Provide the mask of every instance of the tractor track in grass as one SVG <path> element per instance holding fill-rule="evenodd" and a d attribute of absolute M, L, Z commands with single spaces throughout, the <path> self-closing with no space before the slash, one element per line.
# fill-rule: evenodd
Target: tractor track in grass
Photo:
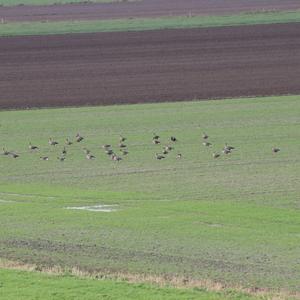
<path fill-rule="evenodd" d="M 184 100 L 225 98 L 266 95 L 300 94 L 300 42 L 299 38 L 300 22 L 292 24 L 279 24 L 199 29 L 163 30 L 158 31 L 56 35 L 0 38 L 0 59 L 1 63 L 0 84 L 0 109 L 94 105 L 102 105 L 134 103 L 179 101 Z"/>

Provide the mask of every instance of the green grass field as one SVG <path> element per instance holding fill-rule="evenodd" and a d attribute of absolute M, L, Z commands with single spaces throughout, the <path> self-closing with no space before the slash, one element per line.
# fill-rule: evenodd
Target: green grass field
<path fill-rule="evenodd" d="M 78 267 L 83 270 L 110 273 L 122 272 L 177 276 L 185 276 L 192 279 L 211 280 L 233 286 L 252 287 L 300 291 L 300 268 L 298 263 L 300 250 L 299 212 L 300 136 L 300 96 L 281 96 L 249 99 L 133 105 L 14 111 L 0 111 L 0 134 L 1 146 L 17 151 L 20 157 L 16 159 L 0 155 L 0 257 L 16 261 L 35 263 L 44 266 Z M 126 136 L 129 153 L 122 162 L 112 162 L 100 146 L 108 142 L 115 150 L 120 133 Z M 62 163 L 56 159 L 62 149 L 65 137 L 74 138 L 77 130 L 85 137 L 84 141 L 68 147 L 67 159 Z M 115 211 L 110 213 L 67 209 L 65 207 L 92 206 L 101 204 L 118 205 Z M 168 144 L 170 135 L 175 135 L 179 140 L 175 147 L 165 160 L 158 161 L 153 156 Z M 221 150 L 226 142 L 237 147 L 232 154 L 213 160 L 211 152 Z M 208 134 L 213 147 L 202 146 L 202 131 Z M 97 158 L 88 162 L 82 150 L 86 146 Z M 40 152 L 31 153 L 28 149 L 29 140 L 40 147 Z M 156 145 L 152 143 L 152 133 L 160 134 L 162 145 Z M 48 144 L 48 137 L 52 137 L 61 144 L 52 148 Z M 271 150 L 274 145 L 282 150 L 274 155 Z M 38 160 L 41 155 L 49 156 L 49 161 Z M 179 151 L 183 155 L 182 159 L 175 158 Z"/>
<path fill-rule="evenodd" d="M 300 11 L 286 11 L 284 12 L 266 12 L 248 13 L 226 16 L 200 16 L 188 17 L 190 16 L 176 17 L 148 18 L 142 19 L 138 18 L 134 19 L 101 20 L 89 21 L 70 21 L 48 22 L 42 22 L 8 23 L 0 24 L 0 36 L 30 35 L 49 34 L 83 33 L 98 32 L 125 31 L 153 30 L 164 29 L 192 28 L 207 27 L 231 26 L 265 24 L 279 23 L 300 22 Z"/>
<path fill-rule="evenodd" d="M 101 280 L 71 277 L 72 276 L 56 276 L 38 273 L 27 272 L 21 271 L 0 269 L 0 295 L 1 299 L 10 300 L 29 300 L 36 299 L 51 300 L 72 299 L 89 300 L 100 299 L 121 300 L 126 299 L 135 300 L 172 300 L 191 300 L 195 299 L 200 300 L 241 300 L 262 299 L 264 298 L 253 297 L 231 291 L 223 292 L 209 292 L 204 289 L 178 289 L 167 287 L 162 288 L 147 284 L 130 284 L 123 281 Z"/>
<path fill-rule="evenodd" d="M 27 5 L 51 5 L 55 4 L 82 3 L 86 1 L 84 0 L 0 0 L 0 5 L 7 6 Z M 93 3 L 105 3 L 118 2 L 122 2 L 122 0 L 88 0 L 88 2 Z M 138 0 L 125 0 L 128 1 L 140 1 Z"/>

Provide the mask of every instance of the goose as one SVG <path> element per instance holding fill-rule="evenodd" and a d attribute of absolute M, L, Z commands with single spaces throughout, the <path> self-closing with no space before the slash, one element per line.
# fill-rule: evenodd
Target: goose
<path fill-rule="evenodd" d="M 273 147 L 272 150 L 273 153 L 276 153 L 280 151 L 280 149 L 279 148 Z"/>
<path fill-rule="evenodd" d="M 210 142 L 203 142 L 203 145 L 208 147 L 212 145 Z"/>
<path fill-rule="evenodd" d="M 95 159 L 95 155 L 94 157 L 93 155 L 89 153 L 89 154 L 86 155 L 86 158 L 89 160 Z"/>
<path fill-rule="evenodd" d="M 14 158 L 18 158 L 19 156 L 19 155 L 13 152 L 10 152 L 9 155 L 10 155 Z"/>
<path fill-rule="evenodd" d="M 224 148 L 222 152 L 227 155 L 228 154 L 232 153 L 230 152 L 232 151 L 226 148 Z"/>
<path fill-rule="evenodd" d="M 29 144 L 29 149 L 32 150 L 38 150 L 39 148 L 38 147 L 31 144 L 31 141 Z"/>
<path fill-rule="evenodd" d="M 108 144 L 105 144 L 101 147 L 104 149 L 110 148 L 112 146 Z"/>
<path fill-rule="evenodd" d="M 57 145 L 59 143 L 55 141 L 51 138 L 50 137 L 48 143 L 53 146 Z"/>
<path fill-rule="evenodd" d="M 42 157 L 40 157 L 41 160 L 48 161 L 50 159 L 46 156 Z"/>
<path fill-rule="evenodd" d="M 114 154 L 113 151 L 114 150 L 109 149 L 105 151 L 107 155 L 111 155 Z"/>
<path fill-rule="evenodd" d="M 113 157 L 114 162 L 115 161 L 119 161 L 123 159 L 122 158 L 116 155 Z"/>
<path fill-rule="evenodd" d="M 203 139 L 207 139 L 209 136 L 205 133 L 203 133 L 202 137 Z"/>
<path fill-rule="evenodd" d="M 65 144 L 67 145 L 71 145 L 74 143 L 72 142 L 67 138 L 66 137 Z"/>
<path fill-rule="evenodd" d="M 152 143 L 153 142 L 155 144 L 160 144 L 160 141 L 156 139 L 153 139 Z"/>
<path fill-rule="evenodd" d="M 163 155 L 165 155 L 169 153 L 167 150 L 165 150 L 161 153 L 163 153 Z"/>
<path fill-rule="evenodd" d="M 172 138 L 170 138 L 172 142 L 176 142 L 177 140 L 177 138 L 173 136 L 170 137 Z"/>
<path fill-rule="evenodd" d="M 165 145 L 164 150 L 169 151 L 173 150 L 173 147 L 169 146 L 166 146 Z"/>
<path fill-rule="evenodd" d="M 214 157 L 215 159 L 220 157 L 220 154 L 214 152 L 212 155 L 213 155 L 213 159 Z"/>
<path fill-rule="evenodd" d="M 224 149 L 228 149 L 230 151 L 235 149 L 235 147 L 231 146 L 226 143 L 225 144 Z"/>
<path fill-rule="evenodd" d="M 119 145 L 120 148 L 126 148 L 127 146 L 125 144 L 121 143 Z"/>
<path fill-rule="evenodd" d="M 159 136 L 154 133 L 153 138 L 153 140 L 157 140 L 161 137 Z"/>
<path fill-rule="evenodd" d="M 157 152 L 155 155 L 156 159 L 160 160 L 165 158 L 165 156 L 161 155 L 160 156 Z"/>
<path fill-rule="evenodd" d="M 7 151 L 3 146 L 3 155 L 9 155 L 10 153 L 11 152 Z"/>
<path fill-rule="evenodd" d="M 57 157 L 58 160 L 62 162 L 67 158 L 63 156 L 60 157 Z"/>
<path fill-rule="evenodd" d="M 119 140 L 122 144 L 122 142 L 126 141 L 126 138 L 121 135 L 120 136 Z"/>
<path fill-rule="evenodd" d="M 78 133 L 76 135 L 76 140 L 77 142 L 81 142 L 84 138 Z"/>
<path fill-rule="evenodd" d="M 62 151 L 62 154 L 65 155 L 67 154 L 67 152 L 65 148 L 65 146 Z"/>
<path fill-rule="evenodd" d="M 182 158 L 182 154 L 180 153 L 178 153 L 176 157 L 177 158 L 179 159 Z"/>

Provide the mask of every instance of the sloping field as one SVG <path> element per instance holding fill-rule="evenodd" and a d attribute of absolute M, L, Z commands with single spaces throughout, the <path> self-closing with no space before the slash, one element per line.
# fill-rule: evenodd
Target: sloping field
<path fill-rule="evenodd" d="M 293 10 L 300 9 L 300 4 L 298 0 L 249 0 L 245 1 L 235 0 L 223 0 L 221 1 L 215 0 L 145 0 L 143 1 L 121 1 L 121 3 L 96 3 L 42 6 L 27 6 L 5 7 L 0 7 L 0 18 L 4 18 L 7 22 L 16 21 L 37 21 L 46 20 L 50 21 L 61 20 L 75 20 L 110 19 L 129 18 L 134 17 L 151 17 L 193 15 L 202 15 L 231 14 L 245 12 L 254 12 L 264 10 Z M 29 4 L 36 4 L 64 2 L 64 0 L 53 1 L 51 0 L 0 0 L 0 4 L 11 5 L 20 3 Z M 69 0 L 65 0 L 65 2 L 72 2 Z"/>
<path fill-rule="evenodd" d="M 260 95 L 293 94 L 300 93 L 300 42 L 299 37 L 300 23 L 288 24 L 261 25 L 237 27 L 158 31 L 62 35 L 54 36 L 39 36 L 0 38 L 1 71 L 0 76 L 0 108 L 15 108 L 96 104 L 105 104 L 187 100 Z"/>
<path fill-rule="evenodd" d="M 196 284 L 207 281 L 220 282 L 230 287 L 243 286 L 254 290 L 281 289 L 286 293 L 299 292 L 300 273 L 299 264 L 299 201 L 300 147 L 299 96 L 279 97 L 217 101 L 188 102 L 96 107 L 9 111 L 0 111 L 0 147 L 20 155 L 15 159 L 9 155 L 0 155 L 0 257 L 16 261 L 34 263 L 43 267 L 58 265 L 103 274 L 131 273 L 162 276 L 167 279 L 177 277 Z M 102 144 L 110 144 L 112 149 L 124 159 L 118 162 L 112 161 L 102 148 Z M 119 134 L 125 135 L 128 155 L 122 155 L 118 147 Z M 161 153 L 167 144 L 173 147 L 162 161 L 155 158 L 155 153 Z M 235 147 L 231 154 L 225 155 L 221 151 L 225 143 Z M 202 145 L 202 132 L 209 134 L 210 147 Z M 91 160 L 86 159 L 84 148 L 88 148 L 96 158 Z M 156 145 L 151 141 L 154 133 L 160 135 L 161 144 Z M 79 143 L 73 141 L 78 131 L 85 139 Z M 65 161 L 58 161 L 64 146 L 67 152 Z M 58 142 L 55 147 L 48 144 L 49 136 Z M 29 151 L 29 142 L 38 146 L 39 150 Z M 67 137 L 74 142 L 71 146 L 64 145 Z M 179 140 L 174 143 L 169 140 L 172 134 Z M 279 147 L 281 151 L 273 154 L 272 147 Z M 220 158 L 213 158 L 213 152 L 221 154 Z M 46 155 L 50 160 L 41 160 Z"/>

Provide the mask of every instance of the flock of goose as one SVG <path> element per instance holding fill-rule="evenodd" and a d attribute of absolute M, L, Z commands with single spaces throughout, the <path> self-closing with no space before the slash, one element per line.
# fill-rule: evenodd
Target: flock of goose
<path fill-rule="evenodd" d="M 84 137 L 77 133 L 74 142 L 68 139 L 65 140 L 65 144 L 59 156 L 57 156 L 57 159 L 62 162 L 66 159 L 68 151 L 66 147 L 70 146 L 74 143 L 79 143 L 83 141 Z M 105 143 L 102 147 L 105 153 L 114 161 L 118 161 L 123 160 L 121 156 L 116 154 L 111 145 Z M 170 152 L 174 150 L 174 146 L 169 144 L 170 145 L 164 146 L 161 153 L 155 153 L 155 158 L 159 160 L 165 159 Z M 128 139 L 121 135 L 120 135 L 118 147 L 122 156 L 125 156 L 129 153 L 128 148 L 125 142 Z M 226 155 L 230 154 L 236 148 L 225 143 L 222 153 Z M 83 147 L 83 151 L 87 160 L 92 160 L 96 158 L 89 149 Z M 13 151 L 7 151 L 3 146 L 3 150 L 2 154 L 6 156 L 10 156 L 13 158 L 18 158 L 20 155 Z M 209 147 L 213 144 L 208 141 L 209 136 L 204 132 L 202 136 L 203 141 L 202 146 Z M 161 144 L 160 136 L 154 134 L 152 140 L 153 144 L 157 145 Z M 59 143 L 51 138 L 49 138 L 48 143 L 51 147 L 56 147 Z M 38 151 L 39 147 L 35 145 L 32 145 L 30 141 L 28 146 L 30 151 Z M 179 141 L 175 136 L 171 136 L 169 142 L 173 144 Z M 215 159 L 220 158 L 221 154 L 213 151 L 212 156 Z M 40 156 L 40 160 L 48 161 L 50 157 L 46 156 Z M 273 147 L 271 152 L 276 153 L 280 151 L 280 149 L 276 147 Z M 182 154 L 177 152 L 176 158 L 178 159 L 182 158 Z"/>

